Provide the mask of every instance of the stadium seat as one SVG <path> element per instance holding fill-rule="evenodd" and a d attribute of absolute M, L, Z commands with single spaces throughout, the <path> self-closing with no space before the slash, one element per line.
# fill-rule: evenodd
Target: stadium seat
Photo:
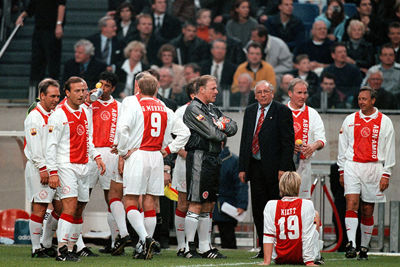
<path fill-rule="evenodd" d="M 314 22 L 315 18 L 319 15 L 319 9 L 318 5 L 307 3 L 293 3 L 293 15 L 294 15 L 300 19 L 303 23 L 305 27 L 305 38 L 308 39 L 310 34 L 310 31 Z"/>
<path fill-rule="evenodd" d="M 29 219 L 30 217 L 28 213 L 26 211 L 17 209 L 10 209 L 0 212 L 0 236 L 5 237 L 12 239 L 14 239 L 15 220 L 19 219 Z"/>
<path fill-rule="evenodd" d="M 346 15 L 350 18 L 354 16 L 357 12 L 357 8 L 355 4 L 353 3 L 345 3 L 344 6 L 344 10 Z M 327 8 L 327 6 L 324 6 L 322 12 L 325 12 Z"/>

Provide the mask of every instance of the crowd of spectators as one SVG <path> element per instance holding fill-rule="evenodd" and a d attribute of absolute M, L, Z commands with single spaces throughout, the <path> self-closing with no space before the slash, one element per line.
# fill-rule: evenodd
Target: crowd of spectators
<path fill-rule="evenodd" d="M 184 88 L 192 76 L 190 72 L 201 74 L 210 74 L 217 77 L 220 93 L 216 103 L 221 106 L 226 99 L 222 91 L 228 91 L 230 106 L 244 106 L 254 101 L 253 87 L 257 81 L 266 80 L 275 86 L 275 99 L 284 102 L 288 99 L 286 85 L 290 79 L 298 77 L 309 83 L 309 105 L 319 109 L 321 101 L 321 92 L 328 92 L 328 108 L 357 108 L 356 96 L 361 85 L 369 85 L 378 91 L 382 101 L 377 101 L 382 109 L 397 109 L 400 97 L 400 0 L 362 0 L 350 1 L 336 0 L 322 1 L 320 15 L 316 17 L 309 34 L 302 20 L 293 14 L 293 0 L 273 0 L 269 1 L 251 0 L 198 1 L 192 0 L 109 0 L 109 11 L 99 21 L 99 32 L 75 43 L 75 56 L 65 63 L 61 81 L 77 75 L 86 79 L 91 87 L 100 72 L 106 70 L 115 72 L 119 78 L 118 88 L 114 93 L 115 97 L 122 98 L 133 93 L 133 79 L 138 72 L 151 68 L 159 71 L 162 78 L 162 95 L 183 106 L 188 100 L 184 93 Z M 357 12 L 349 17 L 345 12 L 344 3 L 355 3 Z M 316 3 L 321 1 L 294 1 Z"/>

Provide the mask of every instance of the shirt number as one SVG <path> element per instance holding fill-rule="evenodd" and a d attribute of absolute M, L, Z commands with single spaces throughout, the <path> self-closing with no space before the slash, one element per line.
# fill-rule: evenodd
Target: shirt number
<path fill-rule="evenodd" d="M 160 113 L 153 112 L 152 114 L 151 112 L 151 136 L 154 137 L 158 137 L 160 135 L 161 125 L 161 117 Z"/>
<path fill-rule="evenodd" d="M 299 220 L 297 215 L 292 215 L 288 217 L 287 218 L 287 222 L 285 217 L 281 217 L 278 221 L 280 231 L 279 238 L 282 240 L 287 239 L 287 235 L 289 239 L 298 239 L 300 235 L 299 224 Z"/>

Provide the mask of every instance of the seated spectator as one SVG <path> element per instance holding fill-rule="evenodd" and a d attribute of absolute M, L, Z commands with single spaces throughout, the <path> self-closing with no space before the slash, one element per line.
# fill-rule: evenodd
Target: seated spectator
<path fill-rule="evenodd" d="M 334 63 L 330 65 L 323 70 L 323 73 L 326 72 L 332 73 L 336 78 L 336 87 L 341 93 L 345 94 L 347 103 L 352 103 L 355 94 L 359 88 L 362 81 L 360 70 L 355 65 L 347 63 L 347 55 L 346 46 L 342 43 L 339 42 L 334 44 L 331 50 L 331 55 L 334 61 Z"/>
<path fill-rule="evenodd" d="M 188 20 L 193 19 L 195 16 L 195 12 L 196 8 L 195 4 L 193 0 L 174 0 L 172 4 L 172 15 L 177 18 L 178 18 L 181 23 L 183 23 Z"/>
<path fill-rule="evenodd" d="M 181 30 L 181 24 L 179 20 L 173 16 L 170 15 L 166 12 L 167 6 L 166 0 L 151 0 L 152 6 L 151 6 L 153 11 L 152 16 L 154 24 L 154 31 L 156 35 L 160 35 L 160 37 L 168 41 L 170 41 L 175 38 L 180 34 Z"/>
<path fill-rule="evenodd" d="M 190 100 L 186 92 L 186 86 L 193 80 L 199 77 L 200 77 L 201 69 L 199 65 L 195 63 L 189 63 L 184 66 L 183 73 L 183 75 L 185 79 L 185 84 L 182 89 L 182 93 L 176 99 L 177 104 L 181 106 L 185 104 L 190 101 Z"/>
<path fill-rule="evenodd" d="M 253 90 L 252 92 L 253 87 L 252 86 L 253 80 L 251 76 L 247 73 L 243 73 L 239 75 L 238 80 L 238 92 L 236 93 L 232 93 L 231 96 L 231 106 L 238 106 L 244 108 L 248 105 L 254 102 L 255 102 L 255 96 Z"/>
<path fill-rule="evenodd" d="M 251 32 L 258 24 L 256 20 L 250 16 L 250 1 L 246 0 L 236 0 L 232 7 L 231 14 L 231 19 L 227 22 L 226 27 L 227 35 L 229 36 L 238 38 L 241 42 L 243 48 L 247 44 L 250 39 Z"/>
<path fill-rule="evenodd" d="M 174 94 L 175 93 L 181 93 L 183 85 L 186 83 L 185 80 L 183 73 L 183 66 L 173 63 L 176 58 L 176 51 L 174 46 L 170 44 L 164 44 L 160 49 L 158 53 L 158 58 L 159 58 L 161 62 L 160 67 L 164 67 L 169 68 L 172 70 L 173 76 L 172 86 Z"/>
<path fill-rule="evenodd" d="M 174 93 L 173 90 L 172 86 L 173 82 L 173 73 L 171 69 L 169 68 L 163 67 L 158 70 L 160 77 L 159 82 L 160 88 L 159 86 L 158 93 L 163 97 L 169 99 L 175 102 L 175 98 L 178 96 L 179 98 L 179 93 Z"/>
<path fill-rule="evenodd" d="M 344 12 L 344 8 L 343 4 L 341 0 L 329 0 L 327 9 L 325 13 L 323 13 L 316 18 L 315 21 L 319 21 L 319 20 L 323 21 L 326 25 L 328 30 L 328 38 L 333 41 L 341 41 L 345 30 L 345 23 L 348 18 Z"/>
<path fill-rule="evenodd" d="M 385 44 L 380 48 L 379 58 L 381 63 L 373 66 L 367 71 L 371 71 L 380 70 L 383 74 L 383 80 L 382 87 L 396 96 L 400 101 L 400 64 L 395 62 L 395 51 L 391 44 Z M 365 78 L 362 85 L 365 85 L 367 80 Z"/>
<path fill-rule="evenodd" d="M 375 47 L 376 47 L 386 42 L 385 37 L 385 30 L 383 30 L 384 26 L 383 21 L 378 17 L 372 14 L 373 9 L 372 8 L 372 0 L 360 0 L 356 2 L 357 6 L 357 13 L 348 20 L 345 25 L 345 29 L 347 29 L 348 25 L 351 20 L 357 20 L 361 21 L 364 25 L 365 29 L 365 33 L 364 38 L 367 42 L 369 42 Z M 347 41 L 349 37 L 345 31 L 343 37 L 343 41 Z"/>
<path fill-rule="evenodd" d="M 310 96 L 314 95 L 317 91 L 318 87 L 318 82 L 319 78 L 318 78 L 317 74 L 312 71 L 311 70 L 310 61 L 308 55 L 304 54 L 301 54 L 296 57 L 295 63 L 294 65 L 295 69 L 291 73 L 295 78 L 299 77 L 300 78 L 308 83 L 308 95 Z"/>
<path fill-rule="evenodd" d="M 320 85 L 321 91 L 308 98 L 307 103 L 310 107 L 317 108 L 321 108 L 321 100 L 322 92 L 325 92 L 327 95 L 327 108 L 329 109 L 342 108 L 346 108 L 345 102 L 343 100 L 345 99 L 345 95 L 340 92 L 336 90 L 335 77 L 334 75 L 327 72 L 324 72 L 321 76 L 321 81 Z"/>
<path fill-rule="evenodd" d="M 276 75 L 277 83 L 278 84 L 281 76 L 288 71 L 292 70 L 293 64 L 292 59 L 292 55 L 288 47 L 285 42 L 278 38 L 268 34 L 267 30 L 264 25 L 258 25 L 251 33 L 251 39 L 249 43 L 254 42 L 258 43 L 261 45 L 263 53 L 263 57 L 274 69 Z"/>
<path fill-rule="evenodd" d="M 286 105 L 289 101 L 290 99 L 288 95 L 288 92 L 289 86 L 294 77 L 292 74 L 284 74 L 281 79 L 279 88 L 276 90 L 275 91 L 274 96 L 274 100 Z"/>
<path fill-rule="evenodd" d="M 311 70 L 317 72 L 319 69 L 319 73 L 324 67 L 326 67 L 333 62 L 330 53 L 330 49 L 333 44 L 333 42 L 327 38 L 327 27 L 323 21 L 315 21 L 313 24 L 311 33 L 312 37 L 310 40 L 304 42 L 300 45 L 294 50 L 294 55 L 295 59 L 299 54 L 307 54 L 309 57 Z"/>
<path fill-rule="evenodd" d="M 121 4 L 125 2 L 134 3 L 133 6 L 133 14 L 137 14 L 149 12 L 150 8 L 150 4 L 148 0 L 108 0 L 108 10 L 107 15 L 110 16 L 115 16 L 117 12 L 116 11 Z"/>
<path fill-rule="evenodd" d="M 197 28 L 197 37 L 207 42 L 207 43 L 210 42 L 209 31 L 209 27 L 211 23 L 211 10 L 207 9 L 201 9 L 197 12 L 196 16 Z"/>
<path fill-rule="evenodd" d="M 209 53 L 208 44 L 204 41 L 196 36 L 197 27 L 195 23 L 190 21 L 186 21 L 182 29 L 182 34 L 177 37 L 178 38 L 173 39 L 170 43 L 176 47 L 178 64 L 183 65 L 192 62 L 200 63 L 201 61 L 209 58 Z"/>
<path fill-rule="evenodd" d="M 388 36 L 390 40 L 390 42 L 395 51 L 395 61 L 398 63 L 400 63 L 400 22 L 391 22 L 393 23 L 389 24 L 388 31 Z"/>
<path fill-rule="evenodd" d="M 279 5 L 279 0 L 272 0 L 268 1 L 259 1 L 257 9 L 258 21 L 262 24 L 266 23 L 265 22 L 268 18 L 268 16 L 275 15 L 280 12 L 279 11 L 278 7 Z"/>
<path fill-rule="evenodd" d="M 137 31 L 136 26 L 135 15 L 133 12 L 133 6 L 128 2 L 123 2 L 118 8 L 116 12 L 117 32 L 117 38 L 127 44 L 128 43 L 133 40 L 134 35 Z"/>
<path fill-rule="evenodd" d="M 365 27 L 363 23 L 357 20 L 352 20 L 349 24 L 347 29 L 349 40 L 345 42 L 346 47 L 348 56 L 347 61 L 349 63 L 358 66 L 364 75 L 371 66 L 374 65 L 375 60 L 374 59 L 374 49 L 371 43 L 367 42 L 363 38 L 365 31 Z"/>
<path fill-rule="evenodd" d="M 132 41 L 125 47 L 124 51 L 124 55 L 126 59 L 123 64 L 117 67 L 116 73 L 119 78 L 119 84 L 117 90 L 122 93 L 118 96 L 122 98 L 128 96 L 133 94 L 134 86 L 134 78 L 137 73 L 147 70 L 150 67 L 141 61 L 146 53 L 146 49 L 144 44 L 140 42 L 136 41 Z"/>
<path fill-rule="evenodd" d="M 270 64 L 262 60 L 262 54 L 261 45 L 257 43 L 253 43 L 248 46 L 247 55 L 247 62 L 242 63 L 238 66 L 234 75 L 232 87 L 231 91 L 234 93 L 238 92 L 238 79 L 239 75 L 243 73 L 247 73 L 253 78 L 253 82 L 252 86 L 253 88 L 258 81 L 265 80 L 271 83 L 276 88 L 276 83 L 275 72 Z"/>
<path fill-rule="evenodd" d="M 158 34 L 153 33 L 153 24 L 152 17 L 148 14 L 141 14 L 137 16 L 137 23 L 138 21 L 137 28 L 138 32 L 133 36 L 133 41 L 138 41 L 144 44 L 146 48 L 146 54 L 143 59 L 143 62 L 147 65 L 156 65 L 160 64 L 158 59 L 157 54 L 160 48 L 165 42 L 165 40 L 161 38 Z"/>
<path fill-rule="evenodd" d="M 248 202 L 248 187 L 247 183 L 241 183 L 238 177 L 239 157 L 232 153 L 227 146 L 223 142 L 223 148 L 219 156 L 222 162 L 220 171 L 218 197 L 213 213 L 213 220 L 218 227 L 221 240 L 221 248 L 237 249 L 236 243 L 235 228 L 237 225 L 237 221 L 233 218 L 221 211 L 221 206 L 226 202 L 237 208 L 238 215 L 247 210 Z"/>
<path fill-rule="evenodd" d="M 226 35 L 226 30 L 224 25 L 220 23 L 216 23 L 211 25 L 209 29 L 209 33 L 210 41 L 213 41 L 218 39 L 223 40 L 226 42 L 227 46 L 227 52 L 225 58 L 235 65 L 238 65 L 246 61 L 246 56 L 242 48 L 242 46 L 240 40 Z"/>
<path fill-rule="evenodd" d="M 87 38 L 95 47 L 95 53 L 94 57 L 98 60 L 108 65 L 107 70 L 111 72 L 115 70 L 116 66 L 120 64 L 123 60 L 122 50 L 126 44 L 116 38 L 116 31 L 117 29 L 116 24 L 113 18 L 108 16 L 105 16 L 100 19 L 98 23 L 100 29 L 100 33 L 97 33 Z"/>
<path fill-rule="evenodd" d="M 305 34 L 305 30 L 303 22 L 298 18 L 292 14 L 293 12 L 293 0 L 279 0 L 279 14 L 274 15 L 269 17 L 265 23 L 266 28 L 268 29 L 268 33 L 283 40 L 287 44 L 292 52 L 298 44 L 299 45 L 303 41 Z"/>
<path fill-rule="evenodd" d="M 376 100 L 374 106 L 378 108 L 379 109 L 397 109 L 398 107 L 397 100 L 392 93 L 389 92 L 385 90 L 382 86 L 383 81 L 384 79 L 383 74 L 381 71 L 377 70 L 371 70 L 373 71 L 368 71 L 367 76 L 367 80 L 368 86 L 369 86 L 377 92 Z M 358 104 L 357 107 L 358 109 Z"/>
<path fill-rule="evenodd" d="M 222 96 L 221 90 L 230 90 L 233 80 L 233 76 L 236 70 L 237 66 L 228 61 L 225 57 L 226 53 L 226 45 L 225 41 L 221 40 L 214 40 L 211 45 L 211 52 L 212 58 L 208 60 L 202 62 L 201 67 L 201 75 L 205 75 L 207 74 L 212 75 L 217 78 L 217 83 L 220 93 L 218 94 Z"/>
<path fill-rule="evenodd" d="M 94 58 L 94 48 L 93 44 L 89 40 L 82 39 L 75 43 L 74 47 L 75 53 L 73 58 L 65 62 L 62 83 L 63 85 L 71 76 L 77 76 L 83 78 L 87 82 L 88 88 L 93 89 L 95 86 L 95 84 L 98 80 L 100 73 L 106 70 L 107 66 L 106 64 Z"/>

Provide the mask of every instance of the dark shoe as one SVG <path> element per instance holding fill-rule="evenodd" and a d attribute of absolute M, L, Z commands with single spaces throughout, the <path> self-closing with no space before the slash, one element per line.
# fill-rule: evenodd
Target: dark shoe
<path fill-rule="evenodd" d="M 91 251 L 88 247 L 85 247 L 76 254 L 80 257 L 98 257 L 99 255 L 94 253 L 94 252 Z"/>
<path fill-rule="evenodd" d="M 321 257 L 316 259 L 314 262 L 314 264 L 320 265 L 324 265 L 325 264 L 324 259 L 322 256 Z"/>
<path fill-rule="evenodd" d="M 104 247 L 100 249 L 99 248 L 99 253 L 106 254 L 110 254 L 112 252 L 111 245 L 109 244 Z"/>
<path fill-rule="evenodd" d="M 263 251 L 259 251 L 256 255 L 251 257 L 251 259 L 256 259 L 260 258 L 263 259 L 264 258 L 264 254 Z"/>
<path fill-rule="evenodd" d="M 185 249 L 183 248 L 179 249 L 177 252 L 177 256 L 180 257 L 184 257 L 185 251 Z"/>
<path fill-rule="evenodd" d="M 346 244 L 346 248 L 345 257 L 348 258 L 355 258 L 357 255 L 356 249 L 352 246 L 352 241 L 351 241 Z"/>
<path fill-rule="evenodd" d="M 52 246 L 53 247 L 47 248 L 45 247 L 41 244 L 42 249 L 44 253 L 50 257 L 54 257 L 53 258 L 57 256 L 57 250 L 56 248 Z"/>
<path fill-rule="evenodd" d="M 140 240 L 139 239 L 138 243 L 137 243 L 133 253 L 133 259 L 146 259 L 145 242 Z"/>
<path fill-rule="evenodd" d="M 145 259 L 146 256 L 144 252 L 138 252 L 135 250 L 133 254 L 133 259 Z"/>
<path fill-rule="evenodd" d="M 145 259 L 147 260 L 152 258 L 154 250 L 155 251 L 159 251 L 161 250 L 160 245 L 157 241 L 155 241 L 152 237 L 148 236 L 145 240 Z"/>
<path fill-rule="evenodd" d="M 368 260 L 368 256 L 367 251 L 368 253 L 369 249 L 365 247 L 360 247 L 360 251 L 358 255 L 358 260 Z"/>
<path fill-rule="evenodd" d="M 69 252 L 67 247 L 65 244 L 63 247 L 59 248 L 58 252 L 61 254 L 56 257 L 56 261 L 69 261 L 78 262 L 80 261 L 79 256 L 78 258 L 76 254 L 73 250 L 73 252 Z"/>
<path fill-rule="evenodd" d="M 49 258 L 50 256 L 46 254 L 43 248 L 39 248 L 41 249 L 36 249 L 31 255 L 32 258 Z"/>
<path fill-rule="evenodd" d="M 200 254 L 202 258 L 220 259 L 223 259 L 228 258 L 222 254 L 217 250 L 219 249 L 214 248 L 212 249 L 211 249 L 204 253 Z"/>
<path fill-rule="evenodd" d="M 187 258 L 201 258 L 201 257 L 198 253 L 196 249 L 196 245 L 195 242 L 189 242 L 189 251 L 187 251 L 184 253 L 184 257 Z"/>
<path fill-rule="evenodd" d="M 112 248 L 111 255 L 114 256 L 122 255 L 124 253 L 124 249 L 130 239 L 129 235 L 126 236 L 122 238 L 118 235 L 118 236 L 114 244 L 114 248 Z"/>

